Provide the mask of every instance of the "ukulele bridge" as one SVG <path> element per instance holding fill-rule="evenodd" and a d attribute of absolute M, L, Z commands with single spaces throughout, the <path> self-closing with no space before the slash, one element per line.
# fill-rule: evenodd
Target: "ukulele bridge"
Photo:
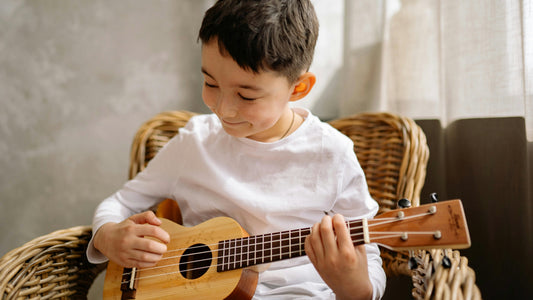
<path fill-rule="evenodd" d="M 122 280 L 120 288 L 122 292 L 121 300 L 135 299 L 136 296 L 137 280 L 135 280 L 136 270 L 136 268 L 124 268 L 124 270 L 122 276 Z"/>

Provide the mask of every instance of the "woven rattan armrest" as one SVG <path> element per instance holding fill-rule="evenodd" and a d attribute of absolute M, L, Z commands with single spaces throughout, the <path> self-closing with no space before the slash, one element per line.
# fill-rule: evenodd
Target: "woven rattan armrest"
<path fill-rule="evenodd" d="M 105 268 L 105 264 L 99 265 L 90 264 L 87 260 L 85 253 L 87 245 L 91 237 L 92 231 L 90 226 L 79 226 L 53 232 L 34 239 L 20 247 L 12 250 L 0 258 L 0 294 L 2 300 L 13 299 L 86 299 L 88 291 L 97 275 Z"/>

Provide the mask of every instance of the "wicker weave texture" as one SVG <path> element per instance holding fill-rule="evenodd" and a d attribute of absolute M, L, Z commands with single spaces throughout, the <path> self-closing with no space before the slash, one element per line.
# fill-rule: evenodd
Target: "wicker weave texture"
<path fill-rule="evenodd" d="M 176 135 L 181 127 L 185 126 L 189 119 L 196 114 L 188 111 L 166 111 L 158 114 L 143 124 L 138 130 L 132 143 L 130 159 L 129 179 L 133 178 L 136 174 L 144 169 L 148 163 L 171 138 Z"/>
<path fill-rule="evenodd" d="M 88 291 L 97 275 L 102 271 L 105 265 L 94 265 L 87 262 L 85 254 L 86 247 L 91 237 L 92 230 L 90 226 L 80 226 L 54 232 L 37 238 L 5 254 L 0 260 L 0 294 L 3 300 L 12 299 L 86 299 Z"/>
<path fill-rule="evenodd" d="M 380 212 L 396 209 L 397 201 L 402 198 L 406 198 L 410 200 L 413 206 L 418 206 L 420 202 L 420 193 L 424 183 L 426 166 L 429 154 L 425 136 L 419 126 L 410 119 L 387 113 L 365 113 L 331 121 L 330 124 L 334 127 L 352 139 L 354 143 L 354 150 L 365 173 L 370 193 L 380 205 Z"/>
<path fill-rule="evenodd" d="M 481 299 L 481 293 L 475 282 L 475 271 L 468 266 L 468 260 L 465 256 L 461 256 L 460 251 L 449 249 L 433 249 L 428 251 L 417 251 L 415 257 L 419 263 L 412 276 L 414 288 L 413 289 L 413 297 L 416 299 L 431 299 L 444 300 Z M 451 262 L 451 268 L 443 267 L 443 260 L 445 256 L 449 258 Z"/>

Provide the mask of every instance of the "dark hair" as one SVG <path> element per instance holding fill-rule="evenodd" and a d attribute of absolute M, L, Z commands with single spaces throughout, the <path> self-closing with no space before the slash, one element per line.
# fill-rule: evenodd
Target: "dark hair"
<path fill-rule="evenodd" d="M 311 64 L 318 35 L 318 21 L 313 6 L 309 0 L 218 0 L 211 8 L 206 11 L 199 34 L 199 38 L 204 44 L 209 42 L 215 37 L 218 41 L 219 50 L 223 54 L 229 53 L 241 68 L 251 70 L 256 73 L 261 70 L 270 69 L 286 77 L 290 83 L 295 82 L 303 71 L 307 71 Z"/>

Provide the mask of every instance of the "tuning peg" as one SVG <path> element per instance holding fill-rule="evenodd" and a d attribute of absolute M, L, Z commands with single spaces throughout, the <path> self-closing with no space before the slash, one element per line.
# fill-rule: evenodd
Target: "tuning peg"
<path fill-rule="evenodd" d="M 438 202 L 438 194 L 434 192 L 435 193 L 431 193 L 430 195 L 430 199 L 432 203 L 434 203 Z"/>
<path fill-rule="evenodd" d="M 416 269 L 418 264 L 416 259 L 412 250 L 410 250 L 409 253 L 408 267 L 411 271 L 412 270 Z"/>
<path fill-rule="evenodd" d="M 398 199 L 397 206 L 399 208 L 407 208 L 411 207 L 411 203 L 408 199 L 404 198 L 403 198 L 399 200 Z"/>
<path fill-rule="evenodd" d="M 442 266 L 447 269 L 451 268 L 452 264 L 451 261 L 447 255 L 447 249 L 445 249 L 444 252 L 444 256 L 442 260 Z"/>

